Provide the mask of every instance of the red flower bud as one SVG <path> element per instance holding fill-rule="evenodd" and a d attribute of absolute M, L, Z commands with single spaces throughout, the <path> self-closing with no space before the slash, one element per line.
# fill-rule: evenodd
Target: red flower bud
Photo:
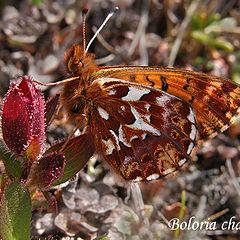
<path fill-rule="evenodd" d="M 49 154 L 48 154 L 40 159 L 39 160 L 33 174 L 32 182 L 38 185 L 41 189 L 45 189 L 50 187 L 53 182 L 63 176 L 64 172 L 65 162 L 65 157 L 63 153 L 60 153 L 54 152 Z"/>
<path fill-rule="evenodd" d="M 17 80 L 11 82 L 10 88 L 3 101 L 2 114 L 2 132 L 4 141 L 9 149 L 17 154 L 21 156 L 25 154 L 28 159 L 34 160 L 44 151 L 45 133 L 45 119 L 44 115 L 45 107 L 45 102 L 42 94 L 40 90 L 38 89 L 30 76 L 19 77 Z"/>

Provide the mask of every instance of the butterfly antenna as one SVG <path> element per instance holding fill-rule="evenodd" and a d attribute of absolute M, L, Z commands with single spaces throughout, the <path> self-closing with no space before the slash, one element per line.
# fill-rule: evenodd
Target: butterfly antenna
<path fill-rule="evenodd" d="M 65 84 L 69 82 L 74 81 L 79 79 L 79 76 L 75 77 L 69 78 L 56 82 L 50 83 L 45 83 L 34 80 L 32 81 L 39 85 L 44 86 L 56 86 Z"/>
<path fill-rule="evenodd" d="M 86 17 L 88 10 L 86 7 L 85 9 L 83 9 L 82 13 L 83 21 L 82 28 L 82 32 L 83 38 L 82 36 L 83 40 L 83 46 L 84 52 L 86 52 L 85 48 L 86 50 Z"/>
<path fill-rule="evenodd" d="M 115 7 L 107 16 L 103 23 L 102 24 L 95 33 L 91 40 L 89 42 L 85 50 L 85 54 L 89 49 L 89 47 L 90 47 L 92 43 L 95 39 L 99 33 L 103 28 L 106 24 L 107 22 L 119 9 L 118 7 Z"/>

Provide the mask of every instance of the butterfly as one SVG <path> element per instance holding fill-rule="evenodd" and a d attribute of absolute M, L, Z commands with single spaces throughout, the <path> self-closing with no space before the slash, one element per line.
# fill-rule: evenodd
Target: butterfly
<path fill-rule="evenodd" d="M 240 87 L 231 81 L 218 77 L 181 69 L 157 67 L 119 66 L 112 66 L 108 67 L 98 66 L 94 63 L 95 54 L 89 53 L 83 42 L 83 46 L 77 44 L 72 46 L 65 54 L 65 61 L 70 80 L 65 82 L 61 98 L 63 105 L 67 112 L 69 118 L 84 126 L 84 132 L 92 134 L 97 152 L 113 169 L 125 179 L 131 181 L 148 181 L 157 179 L 169 174 L 178 169 L 193 156 L 195 147 L 204 140 L 214 137 L 218 133 L 227 129 L 239 115 L 240 109 Z"/>

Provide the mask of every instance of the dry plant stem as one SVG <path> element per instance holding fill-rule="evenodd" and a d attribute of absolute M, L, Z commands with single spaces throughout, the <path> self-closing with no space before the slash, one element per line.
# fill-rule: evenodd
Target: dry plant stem
<path fill-rule="evenodd" d="M 216 213 L 204 219 L 204 216 L 206 211 L 205 208 L 206 210 L 207 201 L 207 197 L 203 195 L 203 196 L 200 197 L 200 199 L 197 210 L 195 213 L 196 219 L 200 219 L 198 220 L 205 219 L 202 221 L 213 221 L 218 218 L 220 217 L 229 211 L 229 209 L 228 208 L 224 209 L 223 210 Z"/>
<path fill-rule="evenodd" d="M 211 237 L 211 235 L 215 236 L 220 235 L 232 234 L 236 234 L 237 233 L 232 230 L 231 231 L 229 230 L 216 230 L 212 231 L 205 231 L 205 234 L 210 235 Z M 222 216 L 228 212 L 230 210 L 227 208 L 225 209 L 223 209 L 223 210 L 216 213 L 212 215 L 203 221 L 213 221 L 218 218 Z"/>
<path fill-rule="evenodd" d="M 227 208 L 225 209 L 224 209 L 210 216 L 206 219 L 203 221 L 213 221 L 222 216 L 228 212 L 229 212 L 229 209 Z"/>
<path fill-rule="evenodd" d="M 236 0 L 231 0 L 227 1 L 225 4 L 224 2 L 224 6 L 221 10 L 221 15 L 224 16 L 228 13 L 230 9 L 233 9 L 231 8 L 235 5 L 233 4 L 236 4 Z"/>
<path fill-rule="evenodd" d="M 236 190 L 237 193 L 240 197 L 240 186 L 237 178 L 234 171 L 231 160 L 229 159 L 227 159 L 226 164 L 230 177 L 230 181 L 232 185 L 233 185 Z"/>
<path fill-rule="evenodd" d="M 105 49 L 112 53 L 116 53 L 115 48 L 113 47 L 106 41 L 105 40 L 101 34 L 100 32 L 97 36 L 97 38 L 98 40 Z M 92 27 L 93 32 L 95 33 L 97 32 L 97 28 L 95 27 L 96 26 Z"/>
<path fill-rule="evenodd" d="M 173 66 L 175 61 L 180 47 L 182 42 L 183 37 L 188 26 L 191 20 L 194 13 L 197 9 L 201 1 L 200 0 L 196 0 L 192 2 L 188 9 L 185 17 L 178 31 L 179 33 L 172 47 L 170 55 L 169 60 L 168 66 L 171 67 Z"/>
<path fill-rule="evenodd" d="M 148 59 L 146 51 L 147 51 L 146 48 L 145 44 L 146 42 L 144 39 L 141 43 L 141 39 L 145 38 L 145 35 L 146 27 L 148 23 L 148 18 L 149 2 L 148 0 L 144 0 L 142 6 L 142 12 L 141 16 L 136 33 L 131 45 L 128 52 L 128 56 L 131 57 L 134 52 L 136 48 L 138 43 L 142 44 L 142 46 L 140 46 L 140 50 L 141 56 L 145 61 L 144 65 L 148 65 Z"/>
<path fill-rule="evenodd" d="M 146 43 L 146 28 L 148 24 L 149 5 L 149 1 L 145 1 L 147 2 L 143 4 L 146 5 L 143 9 L 141 18 L 143 23 L 143 29 L 144 33 L 140 39 L 139 45 L 140 55 L 140 65 L 148 65 L 148 53 Z"/>
<path fill-rule="evenodd" d="M 147 228 L 148 227 L 150 226 L 149 221 L 146 217 L 145 214 L 145 207 L 142 196 L 141 190 L 138 183 L 130 183 L 131 191 L 135 208 L 136 208 L 139 217 L 140 216 L 143 220 L 143 221 Z"/>

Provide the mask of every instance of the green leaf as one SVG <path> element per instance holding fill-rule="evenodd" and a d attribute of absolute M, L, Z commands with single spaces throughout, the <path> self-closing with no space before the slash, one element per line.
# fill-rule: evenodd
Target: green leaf
<path fill-rule="evenodd" d="M 205 28 L 204 31 L 207 35 L 208 34 L 212 32 L 216 32 L 219 33 L 227 31 L 225 32 L 227 32 L 232 28 L 237 27 L 237 23 L 236 19 L 232 18 L 233 17 L 230 17 L 222 19 L 220 21 L 214 22 Z"/>
<path fill-rule="evenodd" d="M 186 208 L 186 192 L 184 191 L 182 191 L 181 200 L 181 207 L 178 218 L 181 223 L 184 219 Z M 179 228 L 175 230 L 174 235 L 174 239 L 179 239 L 180 232 L 180 228 Z"/>
<path fill-rule="evenodd" d="M 193 38 L 203 44 L 207 44 L 209 40 L 210 36 L 201 31 L 192 31 L 191 35 L 192 37 Z"/>
<path fill-rule="evenodd" d="M 191 24 L 192 28 L 193 31 L 197 30 L 202 31 L 208 26 L 219 21 L 221 16 L 218 13 L 210 15 L 211 16 L 206 16 L 206 13 L 202 12 L 199 13 L 194 15 L 193 15 Z"/>
<path fill-rule="evenodd" d="M 0 158 L 3 162 L 6 169 L 7 175 L 11 178 L 18 178 L 21 176 L 22 172 L 22 165 L 20 161 L 18 160 L 14 154 L 8 151 L 1 140 L 0 141 Z"/>
<path fill-rule="evenodd" d="M 240 50 L 235 52 L 234 51 L 233 56 L 234 60 L 232 64 L 232 75 L 231 79 L 235 82 L 239 84 L 240 84 Z"/>
<path fill-rule="evenodd" d="M 220 21 L 221 17 L 221 15 L 219 13 L 215 13 L 213 14 L 207 17 L 209 18 L 206 19 L 205 26 L 206 27 L 212 24 L 217 23 Z"/>
<path fill-rule="evenodd" d="M 211 39 L 209 42 L 209 46 L 211 46 L 217 49 L 220 49 L 225 51 L 226 52 L 233 52 L 234 48 L 234 46 L 229 42 L 225 40 L 221 39 Z"/>
<path fill-rule="evenodd" d="M 31 214 L 31 199 L 29 193 L 25 187 L 19 183 L 15 182 L 8 186 L 5 190 L 4 194 L 2 198 L 0 210 L 0 233 L 2 240 L 30 240 L 30 236 Z"/>
<path fill-rule="evenodd" d="M 62 147 L 65 143 L 65 141 L 59 143 L 51 147 L 45 154 L 47 154 L 53 152 L 59 152 L 63 153 L 65 157 L 66 163 L 63 176 L 53 184 L 57 185 L 66 181 L 75 176 L 75 174 L 79 172 L 86 164 L 95 151 L 93 136 L 89 134 L 85 134 L 77 137 L 75 137 L 70 140 L 69 141 L 62 151 L 61 149 Z"/>
<path fill-rule="evenodd" d="M 110 238 L 106 236 L 100 236 L 94 239 L 95 240 L 110 240 Z"/>
<path fill-rule="evenodd" d="M 197 15 L 193 15 L 191 25 L 193 31 L 199 30 L 203 30 L 204 28 L 204 24 L 200 16 L 201 15 L 195 14 Z"/>
<path fill-rule="evenodd" d="M 39 6 L 45 1 L 43 0 L 32 0 L 32 4 L 38 6 Z"/>
<path fill-rule="evenodd" d="M 240 84 L 240 73 L 234 72 L 232 75 L 232 80 L 236 83 Z"/>
<path fill-rule="evenodd" d="M 223 50 L 227 52 L 231 52 L 234 50 L 234 46 L 229 42 L 219 38 L 217 38 L 210 34 L 207 34 L 201 31 L 193 31 L 192 34 L 191 34 L 194 39 L 207 46 L 210 47 L 217 49 L 219 49 Z"/>

